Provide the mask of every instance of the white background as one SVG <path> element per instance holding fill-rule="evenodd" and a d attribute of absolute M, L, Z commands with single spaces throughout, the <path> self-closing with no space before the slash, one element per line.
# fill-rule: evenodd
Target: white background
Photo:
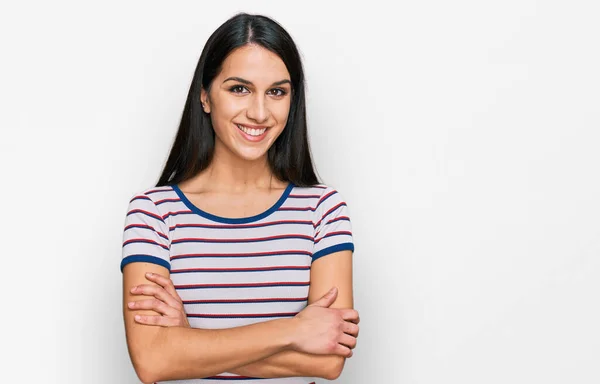
<path fill-rule="evenodd" d="M 2 383 L 137 383 L 126 349 L 121 309 L 120 247 L 126 206 L 132 194 L 155 183 L 174 136 L 197 60 L 208 35 L 236 11 L 260 12 L 278 19 L 292 35 L 302 52 L 307 72 L 310 136 L 317 168 L 324 181 L 340 190 L 348 202 L 354 225 L 356 306 L 363 321 L 357 349 L 338 382 L 354 384 L 377 383 L 435 384 L 600 383 L 600 278 L 600 70 L 600 8 L 595 1 L 415 1 L 399 3 L 384 1 L 253 2 L 147 1 L 14 2 L 0 7 L 0 129 L 2 225 Z"/>

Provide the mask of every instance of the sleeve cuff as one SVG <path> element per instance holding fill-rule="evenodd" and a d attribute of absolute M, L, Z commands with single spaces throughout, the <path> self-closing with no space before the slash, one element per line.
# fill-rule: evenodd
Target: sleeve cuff
<path fill-rule="evenodd" d="M 143 255 L 137 254 L 139 255 L 130 255 L 123 258 L 120 267 L 121 272 L 123 272 L 123 269 L 127 264 L 135 262 L 143 262 L 156 264 L 162 266 L 166 268 L 170 271 L 170 263 L 163 259 L 155 256 L 149 255 Z"/>
<path fill-rule="evenodd" d="M 312 255 L 312 262 L 324 256 L 337 252 L 347 250 L 354 252 L 354 244 L 352 243 L 341 243 L 343 244 L 338 244 L 321 250 L 317 252 Z"/>

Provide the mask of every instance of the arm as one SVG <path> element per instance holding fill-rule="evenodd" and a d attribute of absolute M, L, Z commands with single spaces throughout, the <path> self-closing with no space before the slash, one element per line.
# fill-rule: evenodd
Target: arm
<path fill-rule="evenodd" d="M 319 377 L 331 380 L 338 378 L 342 371 L 345 361 L 345 357 L 332 355 L 314 355 L 290 350 L 277 353 L 260 361 L 243 366 L 230 371 L 240 375 L 265 378 L 300 376 Z M 318 259 L 314 262 L 311 268 L 311 282 L 309 294 L 309 304 L 313 303 L 322 296 L 333 286 L 338 287 L 338 298 L 329 308 L 353 308 L 352 275 L 352 254 L 350 250 L 334 253 Z"/>
<path fill-rule="evenodd" d="M 268 357 L 291 347 L 295 326 L 293 319 L 280 319 L 237 328 L 210 330 L 179 327 L 153 327 L 137 323 L 133 316 L 137 314 L 156 315 L 155 311 L 130 311 L 124 304 L 124 316 L 128 349 L 135 370 L 142 382 L 147 383 L 156 381 L 208 377 Z M 123 268 L 124 287 L 136 286 L 146 282 L 144 272 L 153 272 L 169 276 L 168 270 L 161 266 L 149 263 L 130 263 Z M 132 301 L 133 297 L 129 289 L 124 289 L 124 303 Z M 271 336 L 266 339 L 265 334 Z"/>
<path fill-rule="evenodd" d="M 146 273 L 150 272 L 170 278 L 170 250 L 169 227 L 153 201 L 147 194 L 141 194 L 132 198 L 126 217 L 121 268 L 123 276 L 124 319 L 128 350 L 136 373 L 142 382 L 200 378 L 210 376 L 252 363 L 286 350 L 296 350 L 316 354 L 348 355 L 349 350 L 337 341 L 350 337 L 344 331 L 347 327 L 339 326 L 346 323 L 344 319 L 352 315 L 351 311 L 338 310 L 334 311 L 316 306 L 310 306 L 292 319 L 279 319 L 236 328 L 207 330 L 182 327 L 161 327 L 144 322 L 144 318 L 159 318 L 161 296 L 150 293 L 158 300 L 150 300 L 150 305 L 134 300 L 135 295 L 157 292 L 158 283 L 147 284 Z M 129 308 L 129 303 L 135 301 L 135 305 Z M 141 314 L 142 320 L 135 320 Z M 131 287 L 138 287 L 134 292 Z"/>

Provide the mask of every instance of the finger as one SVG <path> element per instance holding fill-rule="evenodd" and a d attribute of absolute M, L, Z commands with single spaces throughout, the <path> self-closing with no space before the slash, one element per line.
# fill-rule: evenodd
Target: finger
<path fill-rule="evenodd" d="M 136 315 L 134 318 L 135 322 L 141 324 L 155 326 L 171 327 L 177 325 L 177 321 L 173 318 L 155 315 Z"/>
<path fill-rule="evenodd" d="M 163 302 L 157 299 L 150 299 L 146 300 L 133 301 L 128 303 L 128 308 L 135 310 L 152 310 L 163 315 L 172 317 L 176 317 L 179 315 L 179 311 L 169 306 Z"/>
<path fill-rule="evenodd" d="M 348 358 L 352 356 L 353 354 L 352 349 L 348 348 L 348 347 L 341 344 L 337 344 L 336 349 L 335 347 L 334 354 L 337 355 L 342 356 Z"/>
<path fill-rule="evenodd" d="M 334 302 L 337 297 L 338 291 L 336 287 L 334 287 L 318 300 L 311 304 L 313 306 L 325 307 L 326 308 L 330 306 Z"/>
<path fill-rule="evenodd" d="M 342 310 L 341 311 L 342 319 L 353 323 L 358 324 L 359 319 L 359 315 L 357 311 L 353 309 L 344 309 Z"/>
<path fill-rule="evenodd" d="M 355 348 L 357 343 L 357 339 L 354 337 L 345 333 L 340 336 L 339 340 L 339 344 L 341 344 L 350 348 L 350 349 L 354 349 Z"/>
<path fill-rule="evenodd" d="M 171 279 L 156 273 L 147 272 L 146 277 L 147 279 L 156 283 L 163 287 L 176 301 L 183 302 L 175 289 Z"/>
<path fill-rule="evenodd" d="M 140 295 L 153 296 L 158 299 L 162 301 L 168 305 L 174 308 L 179 310 L 183 310 L 182 303 L 174 299 L 171 295 L 166 292 L 164 288 L 154 284 L 143 284 L 132 288 L 131 293 L 136 295 Z"/>
<path fill-rule="evenodd" d="M 359 327 L 358 325 L 351 322 L 345 322 L 343 329 L 344 333 L 351 335 L 355 337 L 358 337 L 359 331 Z"/>

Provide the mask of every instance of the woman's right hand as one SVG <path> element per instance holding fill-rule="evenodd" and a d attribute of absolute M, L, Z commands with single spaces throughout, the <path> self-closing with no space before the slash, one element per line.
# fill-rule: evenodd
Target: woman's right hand
<path fill-rule="evenodd" d="M 353 309 L 344 309 L 330 308 L 337 296 L 337 289 L 333 288 L 320 299 L 309 305 L 295 316 L 293 320 L 297 322 L 295 339 L 291 348 L 301 352 L 323 355 L 337 355 L 347 357 L 351 357 L 356 344 L 359 330 L 358 324 L 360 320 L 358 312 Z"/>

